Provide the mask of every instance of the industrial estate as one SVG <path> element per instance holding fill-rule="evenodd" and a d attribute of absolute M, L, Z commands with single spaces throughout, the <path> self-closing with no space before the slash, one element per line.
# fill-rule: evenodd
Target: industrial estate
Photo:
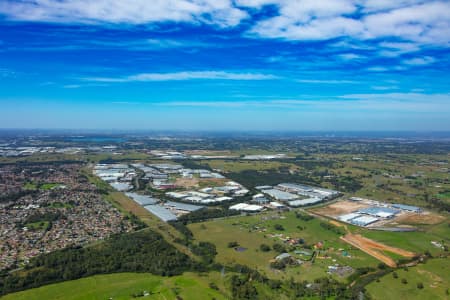
<path fill-rule="evenodd" d="M 438 146 L 437 154 L 399 154 L 397 158 L 381 153 L 375 156 L 361 154 L 358 149 L 379 149 L 379 141 L 352 140 L 353 147 L 334 141 L 320 141 L 330 153 L 310 154 L 318 140 L 303 139 L 297 151 L 281 154 L 281 149 L 292 147 L 290 139 L 279 141 L 268 138 L 267 144 L 276 145 L 276 151 L 263 148 L 256 150 L 248 140 L 225 139 L 248 150 L 213 148 L 209 150 L 201 149 L 216 139 L 189 139 L 189 149 L 185 149 L 186 138 L 155 138 L 150 140 L 138 137 L 90 138 L 85 141 L 68 137 L 56 137 L 50 140 L 24 139 L 14 143 L 4 140 L 0 169 L 0 221 L 1 242 L 0 266 L 4 272 L 0 279 L 1 290 L 7 300 L 22 296 L 14 292 L 23 288 L 40 287 L 29 291 L 37 295 L 53 289 L 48 283 L 83 278 L 87 285 L 95 274 L 124 273 L 138 281 L 136 273 L 149 272 L 163 285 L 156 286 L 133 283 L 124 297 L 150 297 L 161 292 L 168 298 L 176 298 L 176 293 L 193 298 L 188 286 L 170 287 L 177 278 L 189 278 L 201 292 L 217 299 L 250 299 L 274 297 L 273 290 L 280 294 L 281 299 L 306 298 L 316 299 L 324 290 L 331 298 L 354 299 L 361 297 L 379 299 L 380 290 L 393 285 L 413 299 L 416 292 L 425 299 L 428 292 L 435 299 L 448 299 L 448 251 L 450 227 L 448 213 L 448 160 L 445 143 Z M 404 151 L 404 144 L 385 140 L 386 149 Z M 411 151 L 421 151 L 417 143 Z M 348 151 L 360 154 L 347 155 Z"/>

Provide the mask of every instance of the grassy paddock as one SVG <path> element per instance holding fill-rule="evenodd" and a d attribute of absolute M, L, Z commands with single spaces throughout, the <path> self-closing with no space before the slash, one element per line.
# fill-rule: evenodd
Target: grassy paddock
<path fill-rule="evenodd" d="M 98 275 L 76 280 L 53 284 L 21 292 L 10 294 L 5 296 L 0 299 L 5 300 L 39 300 L 43 299 L 50 300 L 65 300 L 118 299 L 133 299 L 133 294 L 137 294 L 147 291 L 150 295 L 142 299 L 176 299 L 177 295 L 183 299 L 227 299 L 227 295 L 224 292 L 223 279 L 217 274 L 208 274 L 208 277 L 204 277 L 191 273 L 187 273 L 180 276 L 169 277 L 165 277 L 142 273 L 116 273 L 118 274 Z M 219 291 L 209 288 L 209 282 L 213 282 L 219 287 Z"/>
<path fill-rule="evenodd" d="M 432 259 L 423 264 L 419 264 L 418 266 L 409 268 L 408 271 L 401 269 L 397 270 L 398 278 L 394 278 L 392 273 L 381 278 L 379 282 L 373 282 L 365 288 L 374 299 L 407 299 L 411 300 L 420 299 L 449 299 L 450 297 L 446 292 L 450 286 L 450 259 Z M 418 282 L 423 284 L 423 290 L 417 287 Z M 406 283 L 402 283 L 402 279 L 406 279 Z"/>

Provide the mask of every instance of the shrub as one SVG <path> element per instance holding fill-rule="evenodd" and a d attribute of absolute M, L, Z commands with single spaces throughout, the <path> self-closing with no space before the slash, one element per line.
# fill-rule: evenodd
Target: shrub
<path fill-rule="evenodd" d="M 267 252 L 271 250 L 270 246 L 266 244 L 261 244 L 260 246 L 260 250 L 264 252 Z"/>

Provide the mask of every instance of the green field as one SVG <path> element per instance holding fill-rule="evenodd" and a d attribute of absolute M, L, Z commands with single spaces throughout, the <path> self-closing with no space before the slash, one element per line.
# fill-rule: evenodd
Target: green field
<path fill-rule="evenodd" d="M 392 246 L 419 253 L 423 253 L 428 250 L 431 254 L 436 255 L 442 252 L 442 250 L 432 245 L 431 242 L 434 241 L 440 242 L 444 241 L 444 244 L 450 244 L 450 227 L 447 221 L 440 224 L 423 228 L 423 231 L 409 232 L 393 232 L 358 229 L 354 232 L 358 232 L 367 237 L 386 244 Z"/>
<path fill-rule="evenodd" d="M 191 273 L 187 273 L 180 276 L 168 277 L 164 277 L 143 273 L 116 273 L 118 274 L 98 275 L 76 280 L 53 284 L 8 295 L 0 298 L 4 300 L 63 300 L 132 299 L 134 294 L 138 294 L 146 291 L 151 294 L 141 299 L 176 299 L 178 295 L 182 299 L 227 299 L 228 295 L 223 293 L 224 289 L 223 284 L 224 279 L 221 279 L 219 274 L 208 274 L 208 277 L 204 277 Z M 209 282 L 213 282 L 219 287 L 219 291 L 209 287 Z"/>
<path fill-rule="evenodd" d="M 285 279 L 292 277 L 297 280 L 311 280 L 322 277 L 327 276 L 328 266 L 334 264 L 348 265 L 354 268 L 368 266 L 375 267 L 379 264 L 377 260 L 339 240 L 339 235 L 320 226 L 323 221 L 316 218 L 310 221 L 303 221 L 295 217 L 295 212 L 291 212 L 279 214 L 275 212 L 263 213 L 255 216 L 235 217 L 200 223 L 191 224 L 188 226 L 194 234 L 194 238 L 198 241 L 208 241 L 216 244 L 217 250 L 216 262 L 226 264 L 244 264 L 256 269 L 270 278 Z M 284 271 L 275 271 L 270 268 L 270 262 L 278 253 L 273 250 L 266 252 L 260 250 L 260 244 L 266 244 L 272 247 L 274 243 L 283 244 L 282 237 L 303 238 L 307 244 L 312 246 L 321 241 L 324 245 L 314 263 L 306 262 L 300 266 L 289 267 Z M 240 252 L 228 247 L 228 242 L 238 242 L 240 246 L 248 249 Z M 307 258 L 289 251 L 295 258 L 307 260 Z M 274 228 L 276 223 L 284 227 L 284 231 L 279 231 Z M 296 250 L 303 249 L 302 245 L 297 245 Z M 347 251 L 348 256 L 343 256 L 343 250 Z M 305 249 L 312 253 L 315 249 Z M 272 236 L 276 234 L 283 236 Z"/>
<path fill-rule="evenodd" d="M 450 260 L 448 259 L 432 259 L 423 264 L 410 268 L 406 271 L 402 269 L 397 270 L 398 278 L 394 278 L 392 273 L 385 276 L 378 282 L 373 282 L 366 287 L 368 292 L 375 300 L 394 299 L 404 299 L 413 300 L 418 299 L 422 300 L 431 299 L 449 299 L 450 296 L 447 292 L 450 286 Z M 418 283 L 422 283 L 424 288 L 420 290 L 417 286 Z M 407 283 L 402 283 L 402 279 L 406 279 Z"/>

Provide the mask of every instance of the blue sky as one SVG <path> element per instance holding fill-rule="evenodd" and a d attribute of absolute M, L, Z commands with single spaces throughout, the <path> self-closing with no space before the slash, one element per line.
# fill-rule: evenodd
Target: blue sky
<path fill-rule="evenodd" d="M 190 0 L 135 0 L 131 1 L 111 0 L 94 1 L 82 0 L 2 0 L 0 7 L 0 128 L 169 129 L 204 130 L 450 130 L 450 1 L 386 0 Z"/>

